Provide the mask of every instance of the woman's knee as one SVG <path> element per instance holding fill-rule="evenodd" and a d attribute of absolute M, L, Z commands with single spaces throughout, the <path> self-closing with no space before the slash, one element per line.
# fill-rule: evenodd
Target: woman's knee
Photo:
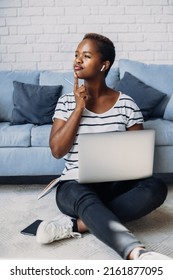
<path fill-rule="evenodd" d="M 56 191 L 56 203 L 59 209 L 65 214 L 70 215 L 71 212 L 73 212 L 73 205 L 75 204 L 74 197 L 75 199 L 75 195 L 73 195 L 73 192 L 75 192 L 75 188 L 74 184 L 71 183 L 73 182 L 68 181 L 70 182 L 62 182 L 58 187 Z"/>
<path fill-rule="evenodd" d="M 162 180 L 158 178 L 153 176 L 154 177 L 148 178 L 147 183 L 148 187 L 150 190 L 150 194 L 153 200 L 155 200 L 156 204 L 159 204 L 156 206 L 160 206 L 165 200 L 167 196 L 168 191 L 167 186 Z"/>
<path fill-rule="evenodd" d="M 68 207 L 71 210 L 78 216 L 79 210 L 79 208 L 84 209 L 89 206 L 88 205 L 93 203 L 93 200 L 95 203 L 96 197 L 95 193 L 93 190 L 89 185 L 80 185 L 75 181 L 69 181 L 64 183 L 63 183 L 57 191 L 56 196 L 56 201 L 58 206 L 62 212 L 67 211 Z"/>

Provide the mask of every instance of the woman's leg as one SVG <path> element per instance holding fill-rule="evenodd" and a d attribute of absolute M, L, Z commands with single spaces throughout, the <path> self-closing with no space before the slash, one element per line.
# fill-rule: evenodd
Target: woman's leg
<path fill-rule="evenodd" d="M 108 183 L 103 183 L 98 186 L 98 192 L 101 197 L 103 202 L 107 204 L 107 205 L 119 218 L 123 222 L 125 222 L 139 218 L 149 213 L 154 210 L 161 205 L 164 201 L 166 197 L 167 193 L 167 187 L 165 183 L 161 180 L 154 177 L 152 177 L 142 180 L 125 181 L 121 182 L 115 182 L 109 183 L 109 192 L 105 196 L 105 191 Z M 81 219 L 77 219 L 77 227 L 80 233 L 88 231 L 88 229 Z M 134 201 L 134 193 L 136 198 Z"/>
<path fill-rule="evenodd" d="M 107 205 L 118 217 L 123 223 L 142 217 L 154 210 L 161 205 L 164 201 L 167 195 L 167 186 L 163 181 L 155 177 L 151 177 L 146 179 L 125 182 L 113 183 L 115 194 L 116 192 L 116 188 L 120 190 L 124 188 L 124 192 L 119 195 L 115 195 L 113 199 L 110 199 Z"/>
<path fill-rule="evenodd" d="M 125 227 L 121 223 L 115 214 L 110 210 L 104 204 L 101 200 L 93 187 L 96 184 L 80 184 L 75 181 L 67 181 L 62 183 L 57 190 L 56 200 L 59 208 L 64 214 L 74 217 L 78 218 L 79 217 L 89 230 L 91 232 L 99 239 L 116 251 L 123 257 L 121 258 L 127 259 L 128 255 L 134 248 L 138 247 L 142 247 L 142 245 L 130 231 Z"/>
<path fill-rule="evenodd" d="M 123 226 L 117 217 L 108 207 L 111 206 L 115 212 L 116 196 L 123 198 L 123 202 L 125 203 L 124 198 L 124 194 L 130 194 L 127 198 L 130 198 L 132 190 L 134 191 L 137 187 L 142 188 L 141 182 L 126 182 L 126 184 L 116 183 L 107 183 L 88 185 L 81 185 L 74 181 L 69 181 L 64 183 L 58 188 L 57 195 L 57 203 L 61 211 L 66 214 L 77 218 L 79 229 L 80 232 L 89 229 L 96 236 L 106 244 L 116 251 L 125 259 L 158 260 L 171 259 L 163 255 L 153 252 L 149 252 L 143 250 L 144 246 L 138 241 L 132 233 Z M 75 232 L 74 228 L 72 227 L 72 223 L 63 225 L 53 220 L 51 222 L 43 221 L 39 226 L 37 233 L 37 241 L 40 243 L 45 244 L 65 238 L 79 236 L 80 234 Z M 151 200 L 147 206 L 143 208 L 128 207 L 126 208 L 126 212 L 130 209 L 137 209 L 130 212 L 130 214 L 124 213 L 126 215 L 121 215 L 123 221 L 123 216 L 125 221 L 137 218 L 137 210 L 140 210 L 141 215 L 143 216 L 157 207 L 164 201 L 167 191 L 166 186 L 160 182 L 150 177 L 145 183 L 149 182 L 152 187 L 149 193 L 153 193 L 155 198 Z M 142 191 L 138 192 L 134 192 L 133 194 L 139 194 L 138 198 L 141 198 Z M 143 187 L 146 185 L 142 183 Z M 149 210 L 146 209 L 150 206 Z"/>

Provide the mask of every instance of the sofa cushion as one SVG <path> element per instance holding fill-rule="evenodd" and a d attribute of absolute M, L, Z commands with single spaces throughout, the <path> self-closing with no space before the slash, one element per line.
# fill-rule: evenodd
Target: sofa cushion
<path fill-rule="evenodd" d="M 111 68 L 109 72 L 108 73 L 107 77 L 106 78 L 106 82 L 107 86 L 113 89 L 116 89 L 119 82 L 120 77 L 118 76 L 120 75 L 119 72 L 119 68 Z"/>
<path fill-rule="evenodd" d="M 33 126 L 31 132 L 31 146 L 34 147 L 49 147 L 49 138 L 51 129 L 51 125 L 47 124 L 48 125 L 37 126 Z"/>
<path fill-rule="evenodd" d="M 44 86 L 28 84 L 14 81 L 14 95 L 13 93 L 14 107 L 12 113 L 12 117 L 11 124 L 15 125 L 18 124 L 31 123 L 39 125 L 47 124 L 48 123 L 52 123 L 52 118 L 57 102 L 62 90 L 62 86 Z"/>
<path fill-rule="evenodd" d="M 145 122 L 144 123 L 144 128 L 147 129 L 154 129 L 156 133 L 156 145 L 159 146 L 172 146 L 173 144 L 173 122 L 161 119 L 152 119 L 154 120 L 149 120 Z"/>
<path fill-rule="evenodd" d="M 46 71 L 42 71 L 40 74 L 39 84 L 42 85 L 48 85 L 55 86 L 60 84 L 63 86 L 62 90 L 62 94 L 68 93 L 73 91 L 73 82 L 74 78 L 73 76 L 73 72 L 64 72 L 66 73 L 58 72 Z M 79 81 L 79 84 L 83 83 L 82 82 Z"/>
<path fill-rule="evenodd" d="M 164 113 L 163 118 L 167 120 L 173 121 L 173 95 L 172 95 L 167 105 Z"/>
<path fill-rule="evenodd" d="M 144 119 L 144 120 L 148 120 L 152 114 L 152 112 L 155 107 L 164 98 L 165 94 L 147 85 L 129 73 L 125 71 L 124 77 L 121 79 L 117 88 L 119 90 L 133 98 L 136 103 L 140 109 L 143 115 Z"/>
<path fill-rule="evenodd" d="M 4 122 L 0 123 L 0 147 L 29 147 L 31 143 L 30 144 L 31 139 L 30 134 L 31 136 L 31 129 L 33 126 L 32 124 L 28 124 L 22 125 L 11 126 L 9 122 Z"/>
<path fill-rule="evenodd" d="M 63 85 L 62 94 L 66 94 L 72 92 L 74 87 L 74 76 L 73 72 L 63 72 L 65 73 L 59 72 L 43 71 L 40 73 L 40 77 L 39 84 L 42 85 L 56 85 L 60 84 Z M 119 69 L 117 68 L 111 68 L 106 78 L 106 82 L 108 86 L 112 88 L 116 88 L 116 86 L 119 80 Z M 83 82 L 83 80 L 79 80 L 79 84 L 80 86 Z"/>
<path fill-rule="evenodd" d="M 1 176 L 31 176 L 54 175 L 58 177 L 62 172 L 64 168 L 64 158 L 58 160 L 52 156 L 51 151 L 48 147 L 40 147 L 39 149 L 36 147 L 30 147 L 18 148 L 14 147 L 9 149 L 5 148 L 1 148 L 0 151 L 1 164 L 0 167 L 0 174 L 4 174 Z"/>
<path fill-rule="evenodd" d="M 136 77 L 146 84 L 162 92 L 168 94 L 156 108 L 153 112 L 153 117 L 163 117 L 164 111 L 167 104 L 170 98 L 173 93 L 173 65 L 167 65 L 147 64 L 136 61 L 125 59 L 121 59 L 119 60 L 119 64 L 120 78 L 122 78 L 123 77 L 125 72 L 128 72 Z"/>
<path fill-rule="evenodd" d="M 39 71 L 0 71 L 0 121 L 11 121 L 11 118 L 13 106 L 13 81 L 16 80 L 23 82 L 29 83 L 38 84 L 39 80 Z"/>

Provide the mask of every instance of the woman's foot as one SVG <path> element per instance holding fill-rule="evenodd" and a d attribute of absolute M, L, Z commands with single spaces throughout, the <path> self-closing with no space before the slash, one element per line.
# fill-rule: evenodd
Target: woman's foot
<path fill-rule="evenodd" d="M 167 256 L 153 251 L 148 251 L 144 248 L 142 247 L 138 247 L 133 250 L 132 251 L 129 255 L 128 259 L 131 260 L 170 260 L 172 259 Z"/>
<path fill-rule="evenodd" d="M 77 238 L 81 237 L 81 234 L 78 232 L 74 232 L 73 229 L 73 222 L 70 220 L 64 224 L 60 224 L 58 220 L 52 220 L 50 221 L 45 221 L 41 222 L 37 230 L 36 237 L 37 242 L 43 244 L 48 244 L 54 241 L 68 238 L 73 237 L 77 237 Z"/>

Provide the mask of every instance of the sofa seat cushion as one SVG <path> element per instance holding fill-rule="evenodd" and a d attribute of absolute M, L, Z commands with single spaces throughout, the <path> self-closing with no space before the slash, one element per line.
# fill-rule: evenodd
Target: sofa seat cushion
<path fill-rule="evenodd" d="M 144 128 L 147 129 L 154 129 L 156 133 L 156 145 L 159 146 L 169 146 L 173 145 L 173 122 L 161 119 L 152 119 L 154 120 L 149 120 L 144 123 Z"/>
<path fill-rule="evenodd" d="M 0 172 L 1 176 L 35 176 L 50 175 L 54 175 L 59 176 L 64 168 L 64 159 L 62 158 L 58 160 L 52 156 L 51 151 L 48 147 L 39 147 L 41 148 L 33 147 L 28 147 L 18 148 L 14 147 L 9 149 L 7 148 L 1 148 L 0 151 L 1 164 L 0 165 Z"/>
<path fill-rule="evenodd" d="M 49 137 L 51 129 L 51 125 L 47 124 L 48 125 L 37 126 L 33 126 L 31 132 L 31 146 L 34 147 L 49 147 Z"/>
<path fill-rule="evenodd" d="M 31 129 L 33 126 L 32 124 L 18 125 L 12 126 L 11 127 L 10 122 L 4 122 L 0 123 L 0 147 L 29 147 L 31 143 Z"/>

